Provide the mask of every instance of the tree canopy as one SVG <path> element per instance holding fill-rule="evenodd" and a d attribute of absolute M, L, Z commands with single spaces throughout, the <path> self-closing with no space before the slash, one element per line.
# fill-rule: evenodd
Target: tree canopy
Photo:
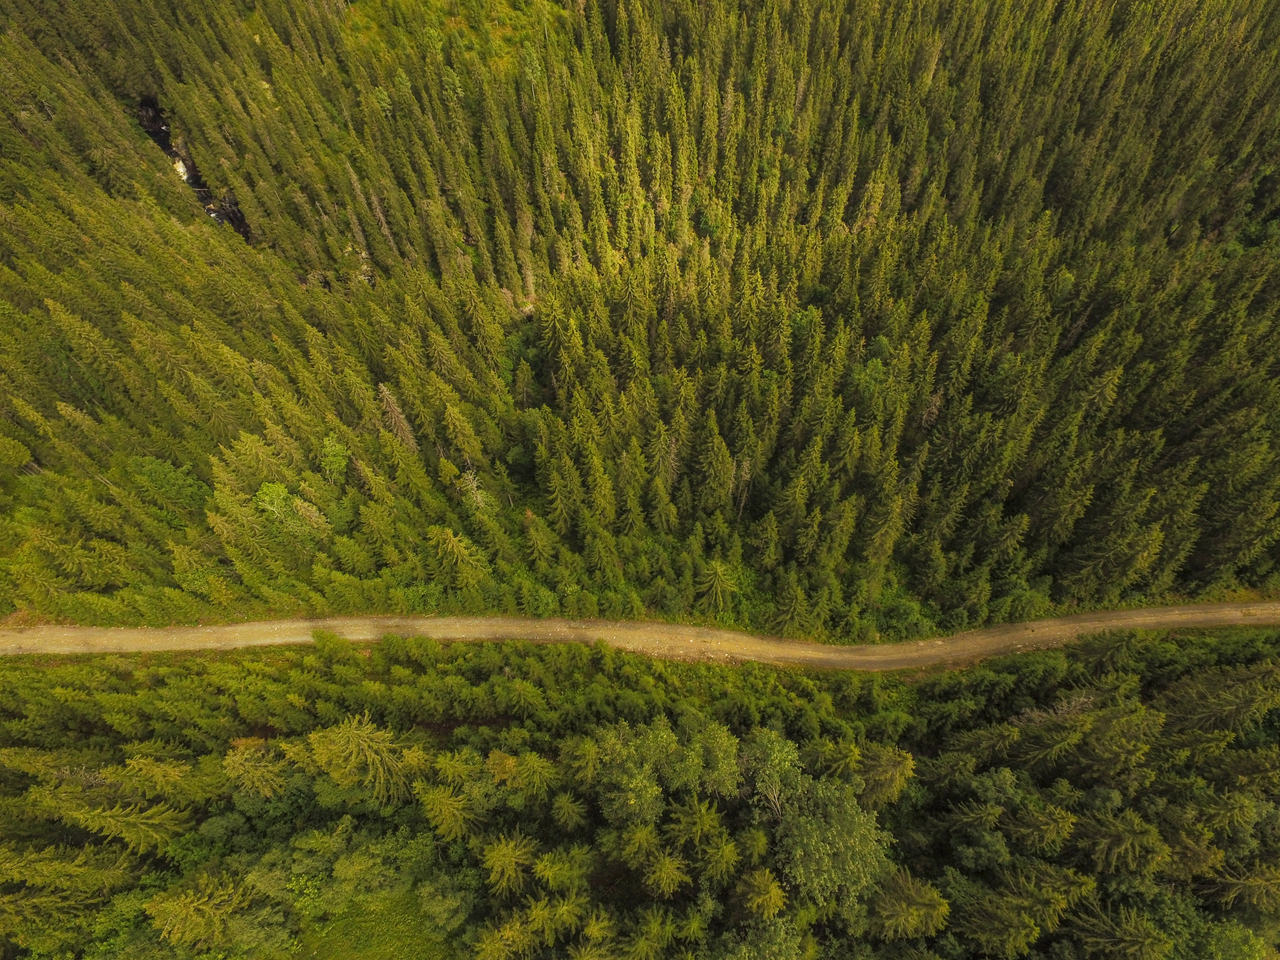
<path fill-rule="evenodd" d="M 1280 9 L 1265 0 L 1065 0 L 1055 3 L 798 0 L 309 0 L 105 1 L 3 0 L 0 24 L 0 611 L 108 625 L 359 611 L 698 618 L 823 638 L 905 637 L 1081 605 L 1275 585 L 1280 547 L 1277 336 L 1280 179 Z"/>
<path fill-rule="evenodd" d="M 1205 636 L 1125 635 L 1097 638 L 1068 652 L 1035 653 L 921 678 L 670 663 L 588 645 L 456 644 L 393 637 L 363 649 L 321 634 L 314 647 L 219 655 L 108 656 L 0 662 L 0 956 L 97 960 L 281 960 L 334 941 L 332 956 L 392 957 L 905 960 L 1269 959 L 1280 934 L 1280 634 Z M 341 938 L 365 916 L 410 931 L 392 948 Z"/>

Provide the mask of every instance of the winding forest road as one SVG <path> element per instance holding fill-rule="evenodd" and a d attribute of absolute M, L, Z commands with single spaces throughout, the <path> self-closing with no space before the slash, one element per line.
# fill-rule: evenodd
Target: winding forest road
<path fill-rule="evenodd" d="M 1195 628 L 1280 625 L 1280 602 L 1197 604 L 1098 612 L 973 630 L 942 639 L 860 646 L 837 646 L 746 634 L 730 630 L 653 622 L 578 621 L 508 617 L 359 617 L 252 622 L 198 627 L 142 628 L 103 628 L 49 625 L 0 628 L 0 655 L 214 650 L 311 642 L 314 630 L 329 630 L 353 641 L 371 641 L 389 634 L 425 636 L 441 640 L 481 641 L 518 639 L 539 642 L 606 642 L 623 650 L 670 659 L 731 662 L 754 661 L 810 667 L 881 671 L 964 663 L 992 656 L 1057 646 L 1080 636 L 1109 630 Z"/>

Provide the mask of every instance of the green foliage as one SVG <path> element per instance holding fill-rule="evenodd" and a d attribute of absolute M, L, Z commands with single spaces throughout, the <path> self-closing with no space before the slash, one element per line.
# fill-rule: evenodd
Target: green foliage
<path fill-rule="evenodd" d="M 341 788 L 366 787 L 377 803 L 386 804 L 402 800 L 408 795 L 410 779 L 418 767 L 425 767 L 425 759 L 420 750 L 400 748 L 390 731 L 380 729 L 365 715 L 350 718 L 337 725 L 313 732 L 308 737 L 309 759 Z M 292 759 L 300 758 L 301 752 L 294 752 Z"/>
<path fill-rule="evenodd" d="M 1280 127 L 1280 13 L 1264 0 L 1185 0 L 1114 8 L 1083 0 L 1006 12 L 983 0 L 954 4 L 671 0 L 432 2 L 91 3 L 70 16 L 57 0 L 10 0 L 1 11 L 0 135 L 0 611 L 110 625 L 372 611 L 691 618 L 838 640 L 900 639 L 1067 607 L 1275 586 L 1280 555 L 1280 393 L 1276 344 Z"/>
<path fill-rule="evenodd" d="M 151 916 L 153 925 L 159 929 L 161 938 L 182 946 L 211 947 L 231 945 L 228 928 L 230 918 L 246 907 L 248 898 L 243 888 L 232 880 L 201 875 L 195 888 L 184 892 L 167 892 L 151 899 L 147 905 L 147 912 Z"/>
<path fill-rule="evenodd" d="M 886 940 L 913 939 L 934 935 L 945 928 L 950 906 L 934 885 L 910 876 L 906 871 L 900 870 L 883 880 L 871 906 L 871 931 Z"/>
<path fill-rule="evenodd" d="M 34 957 L 163 958 L 330 956 L 797 956 L 866 958 L 1202 957 L 1266 959 L 1280 942 L 1280 747 L 1277 709 L 1271 704 L 1280 636 L 1240 633 L 1214 638 L 1120 636 L 917 679 L 647 661 L 600 646 L 473 645 L 387 638 L 363 655 L 335 636 L 321 636 L 316 646 L 227 655 L 111 657 L 0 664 L 0 944 Z"/>
<path fill-rule="evenodd" d="M 175 3 L 9 1 L 0 18 L 0 612 L 112 625 L 360 612 L 690 617 L 828 639 L 904 638 L 1074 606 L 1275 586 L 1280 555 L 1280 386 L 1276 329 L 1280 268 L 1280 7 L 1260 1 L 1033 5 L 724 1 Z M 1266 957 L 1280 935 L 1279 647 L 1271 636 L 1206 641 L 1128 637 L 912 681 L 649 663 L 600 648 L 457 647 L 390 639 L 363 657 L 330 636 L 312 648 L 211 660 L 119 658 L 0 668 L 0 935 L 5 955 L 65 958 L 426 954 L 520 957 Z"/>

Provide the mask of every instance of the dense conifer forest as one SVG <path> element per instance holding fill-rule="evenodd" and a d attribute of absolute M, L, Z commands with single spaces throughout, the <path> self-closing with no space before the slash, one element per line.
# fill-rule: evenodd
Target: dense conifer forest
<path fill-rule="evenodd" d="M 454 960 L 697 958 L 701 960 L 1274 960 L 1280 916 L 1280 634 L 1218 636 L 1122 635 L 921 678 L 665 663 L 590 645 L 455 644 L 393 638 L 364 650 L 323 634 L 316 646 L 220 656 L 110 657 L 0 663 L 0 947 L 5 958 Z"/>
<path fill-rule="evenodd" d="M 1276 587 L 1279 552 L 1280 6 L 1268 0 L 961 0 L 947 5 L 901 0 L 201 0 L 2 0 L 0 25 L 0 613 L 113 625 L 346 612 L 494 612 L 709 620 L 831 640 L 906 637 L 1065 608 Z"/>
<path fill-rule="evenodd" d="M 126 625 L 350 613 L 491 613 L 702 621 L 841 642 L 907 638 L 1075 608 L 1280 590 L 1280 5 L 1267 0 L 168 0 L 0 0 L 0 619 Z M 321 634 L 314 647 L 231 654 L 23 659 L 0 662 L 0 960 L 984 960 L 1275 960 L 1280 939 L 1280 634 L 1097 637 L 1076 648 L 910 678 L 655 662 L 597 645 L 453 645 L 394 637 L 364 648 Z"/>

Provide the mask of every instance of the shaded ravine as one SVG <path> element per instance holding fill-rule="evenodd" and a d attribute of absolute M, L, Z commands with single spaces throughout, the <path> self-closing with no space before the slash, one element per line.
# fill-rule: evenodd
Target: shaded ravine
<path fill-rule="evenodd" d="M 187 185 L 191 187 L 208 216 L 221 225 L 230 225 L 247 243 L 250 239 L 250 229 L 232 190 L 227 190 L 220 200 L 216 200 L 212 191 L 202 177 L 193 160 L 180 140 L 174 144 L 170 127 L 157 101 L 151 97 L 143 97 L 136 107 L 136 116 L 140 126 L 147 135 L 166 155 L 172 162 L 175 170 Z"/>
<path fill-rule="evenodd" d="M 255 622 L 198 627 L 140 628 L 106 628 L 48 625 L 0 629 L 0 655 L 109 653 L 225 649 L 311 642 L 315 630 L 328 630 L 353 641 L 372 641 L 389 634 L 422 636 L 451 641 L 527 640 L 537 642 L 605 642 L 623 650 L 670 659 L 732 662 L 749 661 L 815 667 L 879 671 L 964 663 L 992 656 L 1056 646 L 1080 636 L 1109 630 L 1197 628 L 1280 625 L 1280 601 L 1224 604 L 1197 604 L 1098 612 L 973 630 L 942 639 L 882 645 L 838 646 L 752 635 L 724 629 L 650 622 L 579 621 L 509 617 L 352 617 Z"/>

